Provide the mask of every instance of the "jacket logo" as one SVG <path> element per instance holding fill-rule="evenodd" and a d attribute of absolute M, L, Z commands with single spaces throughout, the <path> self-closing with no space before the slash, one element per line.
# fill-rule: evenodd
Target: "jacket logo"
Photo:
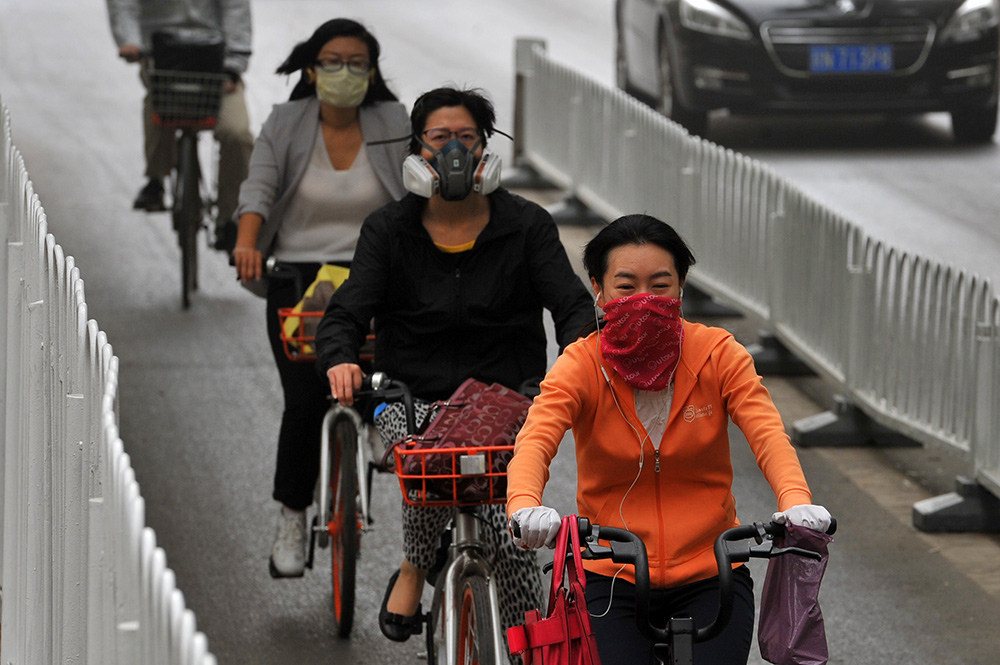
<path fill-rule="evenodd" d="M 690 423 L 699 418 L 712 416 L 713 412 L 713 406 L 710 404 L 702 407 L 696 407 L 693 405 L 687 405 L 682 412 L 682 416 L 685 421 Z"/>

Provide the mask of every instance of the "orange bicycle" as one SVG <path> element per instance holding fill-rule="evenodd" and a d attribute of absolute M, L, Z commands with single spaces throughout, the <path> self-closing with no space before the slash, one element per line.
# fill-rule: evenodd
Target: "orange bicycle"
<path fill-rule="evenodd" d="M 331 548 L 331 569 L 334 617 L 338 636 L 346 638 L 351 634 L 354 615 L 357 561 L 362 533 L 373 523 L 370 513 L 370 492 L 375 456 L 371 441 L 371 426 L 356 409 L 344 406 L 331 398 L 331 405 L 324 418 L 321 431 L 320 472 L 315 495 L 316 513 L 312 521 L 306 567 L 312 569 L 315 547 Z M 298 311 L 294 308 L 280 308 L 279 315 L 281 338 L 287 358 L 297 362 L 316 362 L 315 332 L 323 311 Z M 268 267 L 268 278 L 300 279 L 296 270 L 272 261 Z M 362 365 L 370 366 L 373 357 L 371 347 L 374 337 L 370 335 L 361 356 Z M 357 394 L 360 400 L 366 393 L 378 388 L 378 380 L 370 376 Z"/>

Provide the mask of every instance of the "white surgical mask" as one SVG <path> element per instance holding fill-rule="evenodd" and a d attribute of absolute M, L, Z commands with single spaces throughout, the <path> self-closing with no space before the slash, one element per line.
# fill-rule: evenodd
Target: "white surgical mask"
<path fill-rule="evenodd" d="M 369 74 L 360 75 L 352 73 L 346 65 L 339 71 L 331 73 L 325 72 L 319 67 L 316 71 L 316 94 L 321 101 L 340 108 L 351 108 L 359 106 L 367 93 L 369 82 Z"/>

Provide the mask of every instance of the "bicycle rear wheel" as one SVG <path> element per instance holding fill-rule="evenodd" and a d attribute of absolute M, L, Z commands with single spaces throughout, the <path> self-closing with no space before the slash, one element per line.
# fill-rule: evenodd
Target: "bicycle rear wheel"
<path fill-rule="evenodd" d="M 357 429 L 351 419 L 342 417 L 335 420 L 329 441 L 330 478 L 331 518 L 328 528 L 331 538 L 331 567 L 334 615 L 338 636 L 349 637 L 353 623 L 355 596 L 356 565 L 360 543 L 360 524 L 358 500 Z"/>
<path fill-rule="evenodd" d="M 200 192 L 200 169 L 197 150 L 197 134 L 193 132 L 184 132 L 180 139 L 178 149 L 178 164 L 175 181 L 173 208 L 173 216 L 174 228 L 178 235 L 181 258 L 181 289 L 182 305 L 184 309 L 189 308 L 191 295 L 198 287 L 197 235 L 202 221 L 202 202 Z"/>

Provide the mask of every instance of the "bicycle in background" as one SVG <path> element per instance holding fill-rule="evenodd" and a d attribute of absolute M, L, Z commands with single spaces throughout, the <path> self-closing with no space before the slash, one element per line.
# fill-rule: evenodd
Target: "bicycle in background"
<path fill-rule="evenodd" d="M 198 263 L 197 234 L 208 225 L 215 203 L 209 184 L 203 177 L 198 153 L 199 133 L 214 128 L 228 76 L 223 71 L 224 42 L 218 32 L 185 28 L 154 33 L 153 38 L 152 67 L 149 73 L 150 94 L 154 124 L 176 131 L 176 164 L 171 175 L 171 216 L 181 255 L 181 296 L 183 309 L 190 308 L 191 294 L 198 289 Z"/>
<path fill-rule="evenodd" d="M 354 408 L 344 406 L 331 398 L 331 403 L 322 423 L 320 457 L 320 471 L 315 494 L 316 512 L 311 523 L 306 568 L 313 569 L 315 547 L 331 548 L 331 575 L 334 617 L 337 633 L 341 638 L 349 637 L 353 626 L 357 567 L 362 535 L 373 523 L 370 511 L 370 490 L 374 471 L 378 469 L 373 441 L 381 441 L 367 418 Z M 324 312 L 281 308 L 279 312 L 280 333 L 286 356 L 293 362 L 316 362 L 315 331 Z M 305 293 L 301 276 L 295 268 L 271 259 L 266 267 L 269 279 L 293 280 L 297 294 Z M 376 374 L 367 376 L 356 396 L 360 404 L 373 394 L 395 397 L 382 382 L 383 375 Z M 360 361 L 363 367 L 370 369 L 373 358 L 372 345 L 374 336 L 370 335 L 361 352 Z"/>

